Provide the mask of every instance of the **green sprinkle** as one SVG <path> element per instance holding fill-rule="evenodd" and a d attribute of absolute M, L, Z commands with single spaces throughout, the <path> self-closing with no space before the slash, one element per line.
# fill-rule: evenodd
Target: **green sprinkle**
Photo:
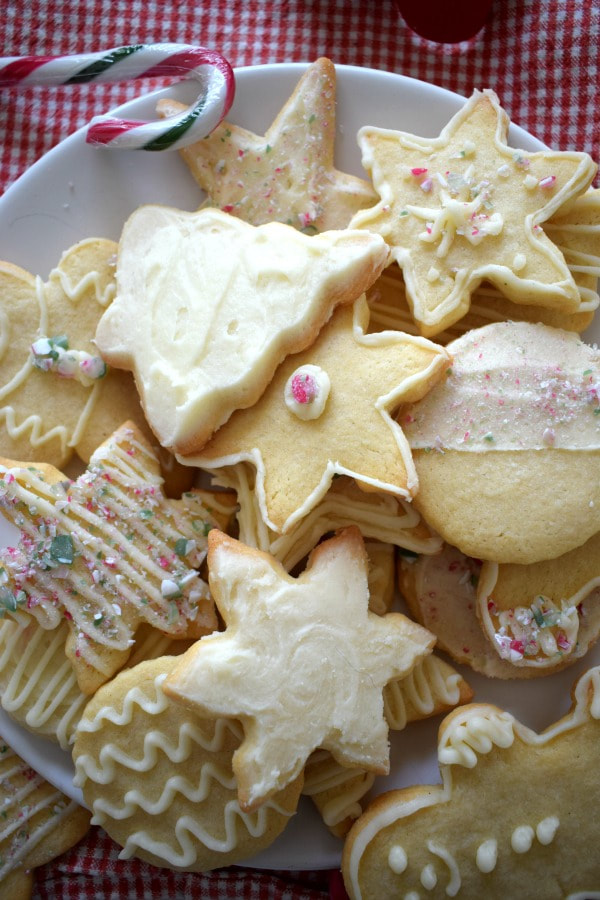
<path fill-rule="evenodd" d="M 494 440 L 492 433 L 488 433 L 484 436 L 484 440 L 488 442 L 493 442 Z"/>
<path fill-rule="evenodd" d="M 265 151 L 267 154 L 271 152 L 272 148 L 271 145 L 267 144 L 266 147 Z"/>
<path fill-rule="evenodd" d="M 193 550 L 195 546 L 195 542 L 192 540 L 188 540 L 185 538 L 181 538 L 176 541 L 175 546 L 175 553 L 180 557 L 185 557 Z"/>
<path fill-rule="evenodd" d="M 153 515 L 153 511 L 149 509 L 142 509 L 139 514 L 141 518 L 146 519 L 150 519 Z"/>
<path fill-rule="evenodd" d="M 206 537 L 213 526 L 208 522 L 201 520 L 196 519 L 192 521 L 192 526 L 195 531 L 202 534 Z"/>
<path fill-rule="evenodd" d="M 589 375 L 593 373 L 593 370 L 591 369 L 586 369 L 583 373 L 584 376 Z"/>
<path fill-rule="evenodd" d="M 64 535 L 58 535 L 53 538 L 50 548 L 50 557 L 58 563 L 72 565 L 75 553 L 72 539 L 70 535 Z"/>

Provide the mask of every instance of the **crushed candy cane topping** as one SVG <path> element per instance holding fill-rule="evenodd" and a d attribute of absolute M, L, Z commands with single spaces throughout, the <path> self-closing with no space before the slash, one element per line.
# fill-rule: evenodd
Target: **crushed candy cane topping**
<path fill-rule="evenodd" d="M 216 621 L 208 587 L 197 571 L 206 554 L 207 534 L 213 523 L 198 493 L 190 490 L 178 501 L 165 498 L 157 460 L 150 448 L 135 438 L 133 431 L 123 428 L 94 454 L 85 472 L 75 481 L 46 482 L 43 473 L 32 468 L 0 469 L 0 510 L 21 532 L 19 544 L 0 549 L 0 617 L 31 615 L 45 628 L 56 628 L 63 617 L 70 623 L 75 639 L 75 655 L 93 663 L 99 645 L 120 651 L 131 648 L 135 629 L 143 621 L 173 636 L 189 634 L 189 627 L 214 629 Z"/>
<path fill-rule="evenodd" d="M 38 339 L 31 345 L 32 361 L 35 367 L 44 372 L 54 372 L 65 378 L 77 379 L 86 387 L 104 377 L 107 372 L 107 366 L 102 358 L 86 352 L 70 349 L 67 335 L 60 335 L 53 337 L 42 337 Z"/>
<path fill-rule="evenodd" d="M 539 595 L 529 607 L 521 606 L 506 610 L 497 610 L 493 600 L 488 601 L 488 612 L 495 627 L 494 640 L 500 656 L 514 663 L 524 659 L 545 658 L 554 658 L 568 655 L 576 647 L 580 621 L 580 608 L 568 603 L 558 605 L 548 598 Z"/>

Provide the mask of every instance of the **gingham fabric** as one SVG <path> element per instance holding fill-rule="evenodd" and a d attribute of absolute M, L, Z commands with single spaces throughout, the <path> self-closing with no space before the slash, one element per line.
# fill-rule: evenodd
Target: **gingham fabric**
<path fill-rule="evenodd" d="M 436 84 L 466 96 L 476 87 L 495 89 L 512 120 L 555 149 L 584 149 L 600 162 L 600 106 L 597 97 L 600 80 L 600 0 L 495 0 L 487 26 L 474 38 L 456 45 L 433 44 L 409 31 L 392 0 L 182 0 L 21 0 L 4 4 L 0 24 L 2 54 L 6 56 L 82 53 L 136 43 L 175 42 L 218 48 L 234 66 L 293 61 L 311 61 L 324 54 L 337 63 L 390 70 Z M 134 861 L 118 861 L 118 849 L 100 829 L 93 828 L 89 837 L 66 855 L 37 871 L 34 897 L 55 899 L 124 898 L 253 898 L 257 900 L 294 900 L 344 896 L 338 872 L 259 872 L 236 867 L 203 875 L 172 874 Z M 0 89 L 0 193 L 45 152 L 94 116 L 164 83 L 135 83 L 52 88 Z"/>

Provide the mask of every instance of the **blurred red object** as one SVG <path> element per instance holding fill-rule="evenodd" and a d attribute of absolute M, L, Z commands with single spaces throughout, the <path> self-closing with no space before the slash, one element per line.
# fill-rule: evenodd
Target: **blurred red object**
<path fill-rule="evenodd" d="M 482 29 L 490 15 L 494 0 L 396 0 L 397 6 L 407 25 L 421 37 L 440 43 L 456 43 L 470 38 Z"/>

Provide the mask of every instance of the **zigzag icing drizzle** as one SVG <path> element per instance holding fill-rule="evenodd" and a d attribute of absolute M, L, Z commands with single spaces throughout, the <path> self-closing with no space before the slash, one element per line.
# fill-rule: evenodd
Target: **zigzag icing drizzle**
<path fill-rule="evenodd" d="M 409 712 L 412 707 L 420 716 L 430 715 L 438 702 L 447 707 L 452 707 L 459 703 L 461 675 L 453 670 L 447 670 L 436 656 L 430 655 L 417 664 L 407 677 L 388 683 L 384 690 L 384 706 L 386 718 L 391 728 L 397 730 L 402 730 L 409 720 Z"/>
<path fill-rule="evenodd" d="M 0 419 L 4 424 L 11 440 L 17 440 L 26 434 L 32 447 L 40 447 L 56 438 L 60 441 L 61 453 L 65 454 L 68 447 L 75 447 L 87 427 L 99 396 L 100 385 L 96 382 L 88 389 L 89 396 L 79 416 L 71 435 L 65 425 L 55 425 L 46 429 L 42 417 L 37 414 L 32 414 L 21 421 L 17 421 L 17 412 L 14 407 L 8 404 L 0 408 Z M 50 277 L 58 277 L 65 295 L 74 303 L 78 303 L 93 284 L 95 301 L 102 307 L 106 307 L 112 300 L 116 289 L 114 281 L 102 284 L 103 279 L 101 273 L 94 271 L 86 273 L 78 282 L 72 283 L 65 272 L 59 267 L 53 270 Z M 0 388 L 0 401 L 4 400 L 25 383 L 31 372 L 35 370 L 31 356 L 26 361 L 8 383 Z M 40 311 L 38 331 L 40 335 L 48 335 L 48 311 L 46 287 L 38 275 L 35 282 L 35 289 Z M 0 358 L 6 350 L 4 346 L 9 330 L 7 326 L 8 320 L 4 312 L 0 339 L 2 343 Z"/>
<path fill-rule="evenodd" d="M 498 711 L 499 712 L 480 715 L 466 714 L 463 721 L 452 719 L 450 727 L 440 733 L 438 753 L 440 764 L 459 765 L 471 768 L 477 764 L 479 754 L 488 753 L 494 745 L 504 748 L 511 746 L 514 741 L 514 717 L 509 713 Z"/>
<path fill-rule="evenodd" d="M 141 809 L 149 816 L 158 817 L 184 798 L 192 804 L 199 804 L 197 819 L 183 813 L 177 820 L 174 831 L 177 847 L 155 839 L 147 830 L 143 829 L 129 835 L 120 854 L 120 858 L 129 858 L 138 850 L 145 850 L 177 867 L 194 865 L 198 854 L 198 842 L 211 850 L 224 853 L 238 845 L 238 821 L 242 823 L 249 834 L 254 837 L 264 834 L 269 824 L 269 812 L 273 811 L 287 818 L 293 813 L 274 800 L 267 802 L 257 812 L 245 813 L 240 809 L 236 794 L 237 783 L 230 769 L 220 766 L 216 758 L 203 762 L 199 773 L 194 773 L 194 784 L 174 768 L 173 773 L 165 782 L 158 799 L 151 801 L 136 787 L 124 793 L 122 804 L 111 802 L 102 795 L 94 800 L 92 823 L 103 825 L 110 819 L 127 819 Z M 176 766 L 186 762 L 198 746 L 207 754 L 225 751 L 232 735 L 237 745 L 242 740 L 243 732 L 240 724 L 234 720 L 218 719 L 212 724 L 212 733 L 202 730 L 191 721 L 184 722 L 179 728 L 176 743 L 172 743 L 159 729 L 147 728 L 143 738 L 143 753 L 141 757 L 134 756 L 111 742 L 103 743 L 97 760 L 85 753 L 75 758 L 76 773 L 74 783 L 82 788 L 88 780 L 105 786 L 114 780 L 118 767 L 124 767 L 135 772 L 149 772 L 164 754 Z M 84 718 L 79 725 L 79 733 L 100 733 L 107 723 L 125 728 L 131 725 L 136 707 L 159 723 L 161 716 L 166 715 L 171 704 L 161 690 L 167 673 L 155 676 L 149 694 L 137 687 L 130 689 L 124 697 L 121 708 L 101 707 L 91 720 Z M 219 838 L 209 832 L 201 821 L 202 803 L 210 800 L 211 786 L 215 782 L 233 793 L 223 810 L 224 838 Z"/>

